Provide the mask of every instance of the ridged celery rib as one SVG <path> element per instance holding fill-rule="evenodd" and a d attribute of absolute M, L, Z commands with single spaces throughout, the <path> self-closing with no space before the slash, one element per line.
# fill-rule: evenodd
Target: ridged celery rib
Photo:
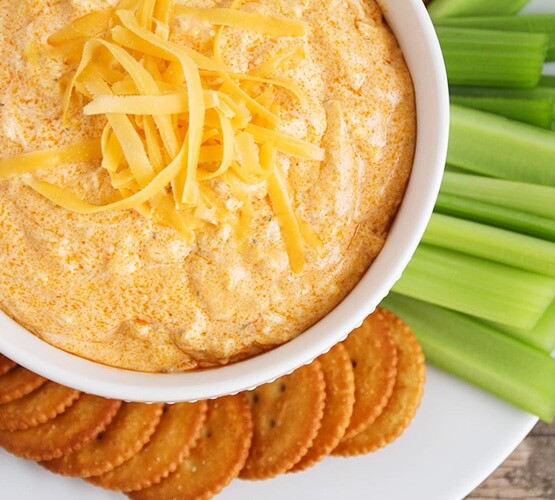
<path fill-rule="evenodd" d="M 457 167 L 498 178 L 555 187 L 555 132 L 545 130 L 489 113 L 463 107 L 452 104 L 451 108 L 450 137 L 447 162 Z"/>
<path fill-rule="evenodd" d="M 535 15 L 503 16 L 480 16 L 449 18 L 440 20 L 439 25 L 444 26 L 466 28 L 494 30 L 527 33 L 542 33 L 549 36 L 547 55 L 547 60 L 551 60 L 555 59 L 555 14 L 537 14 Z"/>
<path fill-rule="evenodd" d="M 532 329 L 555 297 L 555 279 L 518 269 L 494 262 L 425 244 L 421 244 L 400 279 L 392 289 L 398 293 L 481 318 L 525 329 Z"/>
<path fill-rule="evenodd" d="M 442 49 L 447 69 L 448 78 L 450 85 L 467 85 L 493 87 L 520 88 L 534 88 L 538 83 L 540 79 L 549 41 L 549 36 L 539 33 L 521 33 L 463 28 L 458 28 L 439 26 L 436 30 Z"/>
<path fill-rule="evenodd" d="M 450 99 L 451 103 L 500 115 L 515 120 L 546 129 L 551 129 L 554 117 L 554 113 L 555 99 L 551 98 L 539 99 L 525 99 L 496 97 L 462 96 L 452 95 Z"/>
<path fill-rule="evenodd" d="M 418 337 L 428 361 L 449 372 L 492 393 L 521 408 L 538 416 L 546 422 L 551 422 L 555 416 L 555 360 L 545 353 L 524 344 L 499 332 L 490 326 L 461 314 L 391 293 L 382 304 L 397 314 L 407 322 Z"/>
<path fill-rule="evenodd" d="M 463 197 L 441 192 L 438 197 L 435 208 L 435 212 L 483 223 L 550 241 L 555 243 L 555 219 L 546 218 L 516 210 L 511 208 L 499 206 L 486 202 L 469 199 Z"/>
<path fill-rule="evenodd" d="M 470 174 L 451 172 L 445 172 L 441 188 L 441 193 L 456 195 L 469 199 L 483 202 L 506 208 L 510 208 L 543 217 L 555 220 L 555 188 L 524 183 L 484 177 Z"/>
<path fill-rule="evenodd" d="M 435 23 L 443 19 L 452 17 L 471 16 L 496 15 L 515 14 L 527 4 L 530 0 L 433 0 L 428 7 L 429 13 Z"/>
<path fill-rule="evenodd" d="M 555 244 L 540 239 L 494 227 L 441 214 L 434 213 L 422 240 L 425 243 L 460 252 L 532 272 L 548 276 L 555 277 Z"/>
<path fill-rule="evenodd" d="M 545 88 L 551 88 L 555 93 L 555 75 L 542 75 L 541 80 L 540 78 L 539 86 Z"/>
<path fill-rule="evenodd" d="M 546 83 L 545 77 L 541 77 L 538 87 L 531 89 L 505 89 L 482 87 L 478 87 L 450 86 L 450 92 L 451 96 L 483 97 L 493 98 L 516 99 L 527 99 L 538 100 L 549 99 L 554 101 L 553 115 L 555 116 L 555 85 Z M 555 130 L 552 122 L 552 130 Z"/>
<path fill-rule="evenodd" d="M 488 323 L 493 327 L 510 336 L 518 339 L 530 345 L 543 350 L 548 353 L 552 353 L 555 348 L 555 299 L 540 319 L 534 328 L 530 330 L 525 330 L 516 328 L 509 326 L 496 323 Z"/>
<path fill-rule="evenodd" d="M 487 97 L 495 98 L 516 99 L 555 99 L 555 87 L 548 86 L 544 81 L 544 77 L 542 77 L 539 82 L 538 87 L 531 89 L 504 89 L 484 87 L 467 87 L 454 85 L 450 86 L 450 94 L 458 96 Z"/>

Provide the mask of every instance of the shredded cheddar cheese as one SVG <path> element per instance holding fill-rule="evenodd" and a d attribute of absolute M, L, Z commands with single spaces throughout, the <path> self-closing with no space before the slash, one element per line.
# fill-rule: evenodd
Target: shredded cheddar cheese
<path fill-rule="evenodd" d="M 215 25 L 235 27 L 273 37 L 290 36 L 297 37 L 306 35 L 306 25 L 302 21 L 294 20 L 286 20 L 244 12 L 230 8 L 216 8 L 208 9 L 191 7 L 181 4 L 175 6 L 176 14 L 208 22 Z"/>
<path fill-rule="evenodd" d="M 139 115 L 169 115 L 185 113 L 189 111 L 187 96 L 188 95 L 184 92 L 161 95 L 129 95 L 121 96 L 105 94 L 99 96 L 83 108 L 86 115 L 107 114 L 113 113 Z M 217 93 L 209 90 L 204 92 L 205 109 L 210 109 L 218 107 L 220 103 Z"/>
<path fill-rule="evenodd" d="M 30 173 L 43 169 L 55 168 L 60 164 L 91 160 L 96 160 L 102 158 L 102 154 L 100 140 L 90 140 L 54 149 L 36 151 L 5 159 L 0 159 L 0 179 L 4 180 L 21 174 Z"/>
<path fill-rule="evenodd" d="M 0 161 L 0 180 L 19 175 L 28 186 L 60 207 L 83 214 L 112 210 L 133 209 L 161 224 L 172 227 L 190 241 L 205 224 L 232 224 L 239 242 L 246 241 L 252 221 L 254 206 L 248 186 L 263 184 L 267 189 L 269 204 L 276 215 L 292 271 L 299 272 L 304 267 L 306 246 L 322 254 L 322 245 L 317 235 L 296 213 L 293 193 L 277 158 L 281 154 L 321 162 L 325 152 L 318 146 L 279 131 L 279 107 L 275 102 L 276 89 L 280 88 L 292 93 L 304 106 L 304 96 L 295 82 L 274 76 L 284 67 L 298 64 L 305 56 L 303 47 L 285 53 L 269 54 L 265 61 L 251 72 L 242 74 L 230 71 L 223 60 L 221 48 L 224 27 L 246 30 L 270 37 L 304 37 L 307 31 L 304 22 L 294 19 L 280 19 L 242 11 L 238 0 L 229 8 L 199 9 L 165 0 L 124 0 L 113 9 L 95 11 L 80 18 L 48 38 L 52 51 L 76 67 L 69 78 L 62 102 L 63 119 L 70 120 L 81 114 L 105 116 L 106 124 L 101 138 L 53 149 L 33 152 Z M 46 182 L 33 175 L 37 171 L 85 160 L 100 160 L 121 200 L 103 205 L 90 204 L 65 187 Z M 216 25 L 212 57 L 170 41 L 171 23 L 176 15 Z M 234 212 L 228 209 L 213 189 L 213 182 L 225 183 L 242 206 Z M 75 93 L 82 95 L 77 107 Z"/>

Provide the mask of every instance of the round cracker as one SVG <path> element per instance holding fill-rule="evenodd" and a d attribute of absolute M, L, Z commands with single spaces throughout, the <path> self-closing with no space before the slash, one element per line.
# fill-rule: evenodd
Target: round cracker
<path fill-rule="evenodd" d="M 30 393 L 45 383 L 48 380 L 20 366 L 17 366 L 0 377 L 0 404 L 5 404 L 20 398 Z"/>
<path fill-rule="evenodd" d="M 79 476 L 86 478 L 103 474 L 117 467 L 137 454 L 149 440 L 154 432 L 160 420 L 164 404 L 124 403 L 121 408 L 105 430 L 79 450 L 75 452 L 53 460 L 40 463 L 51 472 L 71 476 Z"/>
<path fill-rule="evenodd" d="M 395 345 L 390 333 L 390 326 L 380 311 L 377 311 L 365 319 L 362 325 L 353 331 L 343 343 L 347 350 L 351 359 L 355 378 L 355 401 L 350 422 L 343 438 L 345 440 L 359 433 L 374 421 L 383 410 L 392 393 L 397 369 L 397 353 Z"/>
<path fill-rule="evenodd" d="M 302 458 L 312 444 L 320 426 L 325 402 L 325 384 L 320 362 L 316 361 L 310 365 L 302 367 L 291 374 L 264 385 L 246 394 L 252 409 L 254 430 L 251 448 L 245 466 L 240 474 L 241 478 L 254 480 L 270 478 L 289 470 Z"/>
<path fill-rule="evenodd" d="M 10 359 L 1 354 L 0 355 L 0 376 L 4 375 L 5 374 L 16 366 L 16 363 Z"/>
<path fill-rule="evenodd" d="M 87 478 L 89 482 L 108 489 L 128 492 L 147 488 L 160 482 L 175 470 L 195 445 L 199 437 L 202 426 L 205 420 L 207 408 L 206 401 L 196 403 L 179 403 L 164 406 L 164 412 L 156 429 L 150 440 L 138 453 L 118 467 L 103 475 Z"/>
<path fill-rule="evenodd" d="M 6 404 L 0 405 L 0 430 L 8 430 L 12 431 L 23 430 L 42 424 L 54 418 L 73 404 L 80 395 L 79 391 L 61 385 L 54 382 L 47 382 L 36 390 L 23 397 Z"/>
<path fill-rule="evenodd" d="M 307 469 L 327 456 L 340 442 L 349 424 L 355 399 L 355 386 L 354 375 L 351 360 L 346 349 L 342 344 L 338 344 L 326 354 L 318 358 L 324 373 L 326 397 L 322 424 L 315 439 L 313 444 L 302 458 L 289 472 L 295 472 Z"/>
<path fill-rule="evenodd" d="M 90 395 L 82 394 L 71 407 L 57 417 L 41 425 L 20 431 L 0 431 L 0 446 L 18 456 L 39 461 L 54 459 L 77 450 L 103 430 L 112 419 L 120 406 L 121 402 Z"/>
<path fill-rule="evenodd" d="M 158 484 L 131 494 L 131 498 L 138 500 L 178 499 L 183 500 L 199 500 L 209 498 L 218 493 L 238 475 L 247 458 L 252 437 L 252 419 L 249 405 L 244 394 L 221 398 L 208 402 L 207 419 L 203 427 L 198 444 L 175 472 Z"/>
<path fill-rule="evenodd" d="M 398 371 L 394 390 L 384 411 L 370 426 L 354 437 L 340 444 L 334 451 L 335 455 L 351 456 L 369 453 L 387 445 L 400 436 L 410 423 L 420 403 L 422 393 L 425 380 L 425 360 L 420 346 L 414 335 L 406 324 L 389 311 L 381 310 L 381 313 L 391 328 L 391 333 L 397 346 L 399 356 Z"/>

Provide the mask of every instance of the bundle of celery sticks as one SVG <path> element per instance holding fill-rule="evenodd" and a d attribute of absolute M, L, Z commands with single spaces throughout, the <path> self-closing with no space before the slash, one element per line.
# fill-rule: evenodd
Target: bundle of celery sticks
<path fill-rule="evenodd" d="M 555 348 L 555 78 L 542 75 L 545 61 L 555 61 L 555 14 L 522 15 L 518 13 L 528 0 L 433 0 L 428 7 L 444 54 L 451 94 L 451 126 L 446 172 L 435 210 L 421 244 L 405 272 L 383 304 L 406 320 L 417 335 L 430 362 L 550 422 L 555 418 L 555 359 L 550 355 Z"/>

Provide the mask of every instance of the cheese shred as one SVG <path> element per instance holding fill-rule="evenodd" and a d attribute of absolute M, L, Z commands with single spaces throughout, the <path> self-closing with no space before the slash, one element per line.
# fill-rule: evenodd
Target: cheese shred
<path fill-rule="evenodd" d="M 295 95 L 303 107 L 307 100 L 296 83 L 278 75 L 306 58 L 302 42 L 296 50 L 268 55 L 263 63 L 249 72 L 241 74 L 230 71 L 222 57 L 223 31 L 226 26 L 268 37 L 305 37 L 308 29 L 302 20 L 271 17 L 241 10 L 241 2 L 237 0 L 228 8 L 196 8 L 166 0 L 122 0 L 115 8 L 90 12 L 48 37 L 52 53 L 75 65 L 62 99 L 62 113 L 67 123 L 77 114 L 105 116 L 106 124 L 101 137 L 56 148 L 25 153 L 12 158 L 0 159 L 0 181 L 19 176 L 25 184 L 58 206 L 82 214 L 132 209 L 160 224 L 173 228 L 191 243 L 206 225 L 231 224 L 239 246 L 246 244 L 256 216 L 251 185 L 265 185 L 268 195 L 268 202 L 278 220 L 282 238 L 293 272 L 303 270 L 307 248 L 323 256 L 323 244 L 310 226 L 299 218 L 295 209 L 294 194 L 280 165 L 280 154 L 321 162 L 325 152 L 317 145 L 280 132 L 280 107 L 275 101 L 276 91 L 285 90 Z M 84 161 L 100 162 L 121 199 L 104 205 L 92 205 L 67 188 L 40 180 L 34 172 Z M 171 26 L 176 15 L 214 25 L 213 58 L 171 40 Z M 225 184 L 240 204 L 232 210 L 218 194 L 217 184 Z"/>
<path fill-rule="evenodd" d="M 275 37 L 301 37 L 306 35 L 306 26 L 304 22 L 297 20 L 282 19 L 250 13 L 229 8 L 196 8 L 181 4 L 175 6 L 175 14 L 198 20 L 205 21 L 211 24 L 238 28 L 268 36 Z"/>
<path fill-rule="evenodd" d="M 60 165 L 85 161 L 102 159 L 102 153 L 100 140 L 94 139 L 73 144 L 54 149 L 40 150 L 5 159 L 0 159 L 0 179 L 3 180 L 26 173 L 31 173 L 39 170 L 55 168 Z"/>

